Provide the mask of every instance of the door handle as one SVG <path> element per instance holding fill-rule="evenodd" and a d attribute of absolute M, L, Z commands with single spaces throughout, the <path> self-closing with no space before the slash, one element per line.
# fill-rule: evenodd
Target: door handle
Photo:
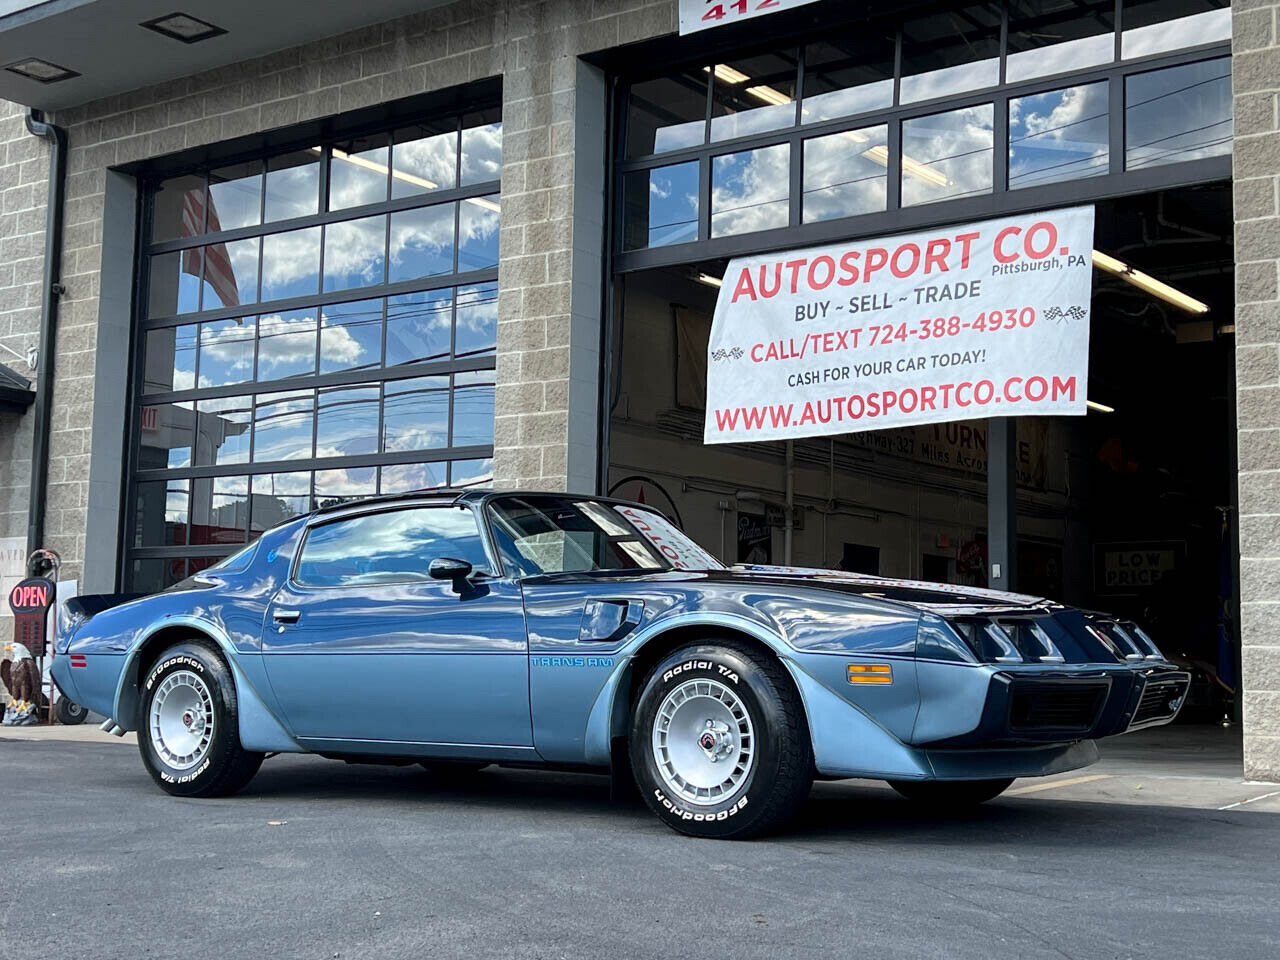
<path fill-rule="evenodd" d="M 276 608 L 273 612 L 273 619 L 278 622 L 283 623 L 296 623 L 300 617 L 300 611 L 296 609 L 288 609 Z"/>

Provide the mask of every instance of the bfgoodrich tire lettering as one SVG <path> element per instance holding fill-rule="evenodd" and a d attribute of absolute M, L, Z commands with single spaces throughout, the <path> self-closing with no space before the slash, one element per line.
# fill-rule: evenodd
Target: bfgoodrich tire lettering
<path fill-rule="evenodd" d="M 262 764 L 263 754 L 243 750 L 238 737 L 238 703 L 231 673 L 214 646 L 205 641 L 191 640 L 166 649 L 146 673 L 141 685 L 137 735 L 142 761 L 157 784 L 167 793 L 178 796 L 210 797 L 232 794 L 247 784 Z"/>
<path fill-rule="evenodd" d="M 811 744 L 802 704 L 785 669 L 777 660 L 738 640 L 722 639 L 681 647 L 659 662 L 646 677 L 633 710 L 629 749 L 636 784 L 650 809 L 673 829 L 694 836 L 729 839 L 745 838 L 775 828 L 794 814 L 809 792 L 813 777 Z"/>

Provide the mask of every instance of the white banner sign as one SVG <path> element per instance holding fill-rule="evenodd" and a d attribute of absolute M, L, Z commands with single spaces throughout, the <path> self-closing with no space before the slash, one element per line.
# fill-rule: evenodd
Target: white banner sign
<path fill-rule="evenodd" d="M 1079 207 L 866 241 L 736 259 L 729 263 L 718 298 L 708 349 L 706 443 L 760 441 L 838 434 L 934 422 L 1006 416 L 1085 414 L 1092 271 L 1093 207 Z"/>
<path fill-rule="evenodd" d="M 723 26 L 815 2 L 815 0 L 732 0 L 728 3 L 717 0 L 680 0 L 680 36 L 719 26 Z"/>

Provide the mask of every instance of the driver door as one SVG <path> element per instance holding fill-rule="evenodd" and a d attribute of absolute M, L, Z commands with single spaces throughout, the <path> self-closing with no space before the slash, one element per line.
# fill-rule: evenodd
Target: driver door
<path fill-rule="evenodd" d="M 439 744 L 445 754 L 458 745 L 532 746 L 528 685 L 527 639 L 520 587 L 495 575 L 474 515 L 468 506 L 418 504 L 320 520 L 308 529 L 290 577 L 273 598 L 264 619 L 263 658 L 270 681 L 295 736 L 314 748 L 371 753 L 394 750 L 391 744 Z M 476 572 L 467 581 L 434 580 L 428 573 L 431 560 L 444 557 L 469 561 Z"/>

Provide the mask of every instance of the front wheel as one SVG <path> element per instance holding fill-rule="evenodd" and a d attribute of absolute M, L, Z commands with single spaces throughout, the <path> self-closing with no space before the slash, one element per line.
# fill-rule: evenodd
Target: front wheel
<path fill-rule="evenodd" d="M 646 803 L 661 820 L 677 831 L 694 836 L 725 839 L 750 837 L 778 826 L 794 814 L 809 792 L 813 777 L 812 749 L 803 707 L 793 683 L 780 662 L 739 641 L 727 639 L 682 647 L 665 658 L 647 675 L 633 712 L 629 749 L 635 780 Z"/>
<path fill-rule="evenodd" d="M 902 796 L 916 803 L 940 809 L 950 809 L 975 806 L 994 798 L 1006 790 L 1013 782 L 1013 778 L 957 781 L 888 781 L 889 785 Z"/>
<path fill-rule="evenodd" d="M 264 754 L 243 750 L 238 736 L 238 704 L 232 674 L 214 647 L 204 641 L 192 640 L 168 648 L 148 671 L 142 686 L 137 738 L 144 765 L 160 788 L 173 796 L 210 797 L 232 794 L 245 786 L 261 766 Z"/>

